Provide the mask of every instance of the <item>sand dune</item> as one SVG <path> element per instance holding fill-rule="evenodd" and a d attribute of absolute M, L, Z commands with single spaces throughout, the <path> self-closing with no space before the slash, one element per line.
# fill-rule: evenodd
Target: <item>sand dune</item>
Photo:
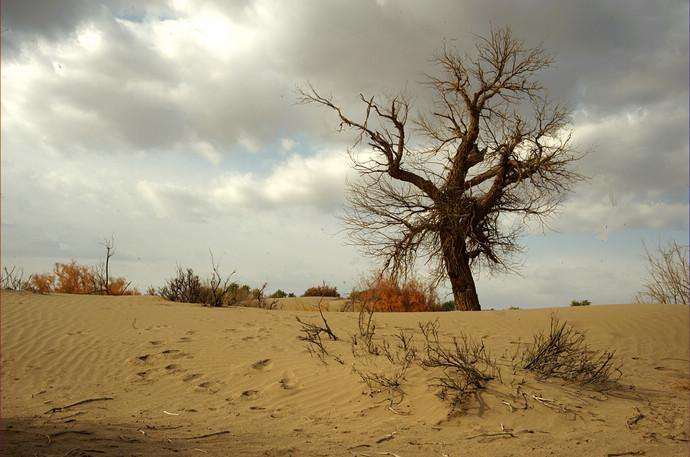
<path fill-rule="evenodd" d="M 606 305 L 581 308 L 442 313 L 376 314 L 379 334 L 390 334 L 401 328 L 416 329 L 418 321 L 438 318 L 444 336 L 462 331 L 484 339 L 502 365 L 502 383 L 495 381 L 485 395 L 486 409 L 471 408 L 463 414 L 448 417 L 449 407 L 428 385 L 429 374 L 417 366 L 411 368 L 403 387 L 405 399 L 392 411 L 382 395 L 370 396 L 351 366 L 380 362 L 353 358 L 348 335 L 355 331 L 356 313 L 327 313 L 330 324 L 343 341 L 329 342 L 329 349 L 343 358 L 344 365 L 332 361 L 325 365 L 309 355 L 297 337 L 300 328 L 294 316 L 315 322 L 319 314 L 306 311 L 270 311 L 248 308 L 209 309 L 195 305 L 172 303 L 153 297 L 48 296 L 2 292 L 2 437 L 7 455 L 48 456 L 104 455 L 275 456 L 387 455 L 412 456 L 600 456 L 619 455 L 680 456 L 688 454 L 688 347 L 688 307 L 665 305 Z M 524 341 L 548 325 L 552 311 L 587 333 L 591 347 L 614 349 L 623 366 L 622 390 L 605 394 L 581 389 L 554 381 L 541 382 L 508 366 L 517 341 Z M 502 403 L 519 382 L 529 400 L 525 406 Z M 532 395 L 551 400 L 548 406 L 532 399 Z M 298 299 L 285 308 L 301 307 Z"/>

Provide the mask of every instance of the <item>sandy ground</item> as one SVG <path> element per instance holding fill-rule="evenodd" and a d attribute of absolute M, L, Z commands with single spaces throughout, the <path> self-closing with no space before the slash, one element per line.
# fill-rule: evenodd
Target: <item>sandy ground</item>
<path fill-rule="evenodd" d="M 689 354 L 688 307 L 665 305 L 607 305 L 578 308 L 424 314 L 376 314 L 377 334 L 388 335 L 402 328 L 417 329 L 417 322 L 438 318 L 444 336 L 465 332 L 483 338 L 501 364 L 503 382 L 492 381 L 484 397 L 486 408 L 471 407 L 463 413 L 449 416 L 450 405 L 436 396 L 436 390 L 428 386 L 430 373 L 414 365 L 402 386 L 406 397 L 391 411 L 384 393 L 371 395 L 351 367 L 382 366 L 376 358 L 354 358 L 348 336 L 356 330 L 357 314 L 326 312 L 330 324 L 343 341 L 328 342 L 328 349 L 343 358 L 343 365 L 331 360 L 325 365 L 305 351 L 295 316 L 315 322 L 319 314 L 306 311 L 270 311 L 247 308 L 210 309 L 194 305 L 170 303 L 154 297 L 45 296 L 3 292 L 1 296 L 2 436 L 5 456 L 103 456 L 354 456 L 615 456 L 619 455 L 688 456 Z M 554 380 L 543 382 L 508 366 L 517 340 L 528 341 L 535 332 L 547 327 L 552 311 L 587 333 L 591 347 L 614 349 L 623 366 L 620 390 L 604 394 L 568 386 Z M 528 400 L 521 402 L 514 396 L 518 383 Z M 550 400 L 547 405 L 533 399 L 533 395 Z M 98 400 L 69 406 L 88 398 Z"/>

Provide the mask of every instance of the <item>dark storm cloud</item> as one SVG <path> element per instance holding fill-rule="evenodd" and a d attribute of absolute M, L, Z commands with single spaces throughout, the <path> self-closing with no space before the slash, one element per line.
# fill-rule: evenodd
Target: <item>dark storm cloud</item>
<path fill-rule="evenodd" d="M 430 93 L 418 83 L 435 70 L 429 59 L 445 43 L 471 53 L 476 34 L 485 34 L 491 26 L 508 26 L 529 45 L 542 45 L 555 56 L 555 66 L 541 75 L 552 97 L 572 107 L 575 146 L 590 153 L 577 167 L 590 178 L 569 197 L 555 225 L 561 230 L 595 232 L 625 228 L 687 229 L 688 111 L 688 1 L 555 2 L 546 0 L 502 1 L 279 1 L 89 1 L 2 1 L 2 92 L 3 208 L 5 243 L 11 240 L 12 255 L 90 251 L 77 245 L 103 232 L 137 230 L 155 237 L 160 231 L 183 238 L 191 226 L 210 227 L 219 221 L 252 235 L 279 224 L 265 220 L 274 211 L 278 219 L 294 209 L 305 219 L 293 218 L 295 237 L 310 229 L 311 210 L 328 219 L 342 207 L 344 182 L 349 169 L 343 153 L 353 137 L 337 133 L 337 119 L 317 107 L 296 105 L 295 87 L 308 81 L 325 93 L 334 95 L 349 111 L 362 113 L 357 101 L 360 92 L 372 95 L 406 92 L 421 109 L 429 105 Z M 151 259 L 175 245 L 169 241 L 152 243 L 131 235 L 131 252 L 146 252 Z M 238 155 L 247 165 L 241 170 L 232 168 Z M 246 250 L 258 249 L 247 234 Z M 44 221 L 58 226 L 50 236 Z M 75 212 L 88 216 L 75 222 Z"/>

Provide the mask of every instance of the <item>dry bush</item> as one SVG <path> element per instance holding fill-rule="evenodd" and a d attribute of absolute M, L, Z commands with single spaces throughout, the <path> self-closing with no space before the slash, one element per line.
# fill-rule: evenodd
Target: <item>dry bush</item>
<path fill-rule="evenodd" d="M 603 390 L 613 387 L 621 374 L 620 365 L 615 362 L 613 350 L 600 352 L 591 350 L 585 343 L 585 334 L 575 329 L 566 322 L 561 323 L 557 317 L 552 315 L 548 332 L 541 332 L 534 336 L 532 343 L 525 346 L 521 358 L 521 367 L 534 372 L 542 379 L 553 377 Z"/>
<path fill-rule="evenodd" d="M 350 299 L 354 301 L 360 301 L 369 303 L 375 311 L 385 312 L 437 311 L 441 309 L 437 296 L 433 288 L 424 284 L 416 279 L 412 279 L 400 284 L 392 278 L 376 276 L 367 282 L 364 290 L 354 291 L 350 294 Z"/>
<path fill-rule="evenodd" d="M 45 294 L 50 293 L 53 289 L 53 285 L 55 280 L 55 276 L 51 274 L 47 273 L 41 274 L 32 274 L 29 279 L 28 283 L 26 284 L 25 289 L 34 293 Z"/>
<path fill-rule="evenodd" d="M 439 325 L 437 321 L 418 324 L 424 339 L 424 346 L 420 361 L 421 366 L 426 369 L 438 368 L 442 371 L 441 375 L 435 378 L 434 386 L 439 388 L 438 394 L 440 398 L 450 400 L 454 410 L 466 407 L 469 399 L 475 398 L 481 407 L 485 406 L 480 394 L 486 387 L 488 382 L 496 378 L 500 379 L 500 371 L 484 344 L 483 340 L 478 341 L 465 334 L 452 338 L 452 345 L 444 346 L 440 341 L 438 331 Z"/>
<path fill-rule="evenodd" d="M 389 407 L 392 408 L 402 403 L 405 395 L 402 384 L 405 380 L 405 376 L 407 368 L 400 368 L 395 370 L 391 375 L 383 372 L 369 371 L 362 371 L 353 366 L 353 371 L 358 375 L 369 390 L 369 396 L 381 393 L 386 394 L 389 403 Z"/>
<path fill-rule="evenodd" d="M 380 355 L 380 348 L 373 340 L 376 330 L 376 325 L 373 319 L 374 309 L 366 301 L 362 303 L 358 316 L 358 320 L 357 333 L 353 334 L 351 338 L 353 355 L 357 355 L 357 349 L 363 347 L 366 353 L 373 355 Z"/>
<path fill-rule="evenodd" d="M 320 285 L 311 287 L 306 290 L 302 296 L 305 297 L 310 297 L 314 296 L 319 297 L 341 297 L 337 290 L 337 287 L 328 285 L 324 282 Z"/>
<path fill-rule="evenodd" d="M 110 278 L 109 282 L 108 291 L 108 295 L 125 296 L 132 296 L 141 295 L 141 294 L 136 287 L 132 288 L 131 286 L 131 282 L 122 277 L 115 278 Z"/>
<path fill-rule="evenodd" d="M 338 339 L 328 323 L 324 315 L 321 306 L 320 302 L 318 307 L 323 326 L 303 321 L 296 315 L 296 319 L 300 325 L 301 334 L 298 338 L 306 343 L 306 348 L 311 355 L 317 357 L 325 364 L 327 364 L 327 358 L 330 356 L 340 364 L 344 364 L 343 360 L 338 356 L 328 351 L 325 346 L 320 334 L 325 334 L 331 341 L 337 341 Z"/>
<path fill-rule="evenodd" d="M 191 268 L 184 269 L 178 266 L 175 276 L 168 279 L 163 287 L 159 289 L 159 295 L 168 300 L 178 302 L 199 303 L 203 303 L 202 286 L 201 281 Z"/>
<path fill-rule="evenodd" d="M 587 306 L 591 305 L 591 302 L 588 300 L 572 300 L 570 306 L 573 307 Z"/>
<path fill-rule="evenodd" d="M 90 294 L 100 291 L 99 282 L 94 268 L 83 265 L 79 265 L 74 259 L 69 263 L 56 263 L 54 269 L 53 273 L 55 277 L 55 286 L 54 291 L 59 293 L 80 294 Z"/>
<path fill-rule="evenodd" d="M 649 279 L 644 285 L 645 290 L 637 294 L 636 301 L 642 303 L 688 304 L 690 296 L 690 278 L 689 247 L 681 245 L 674 241 L 666 246 L 659 245 L 656 253 L 651 253 L 645 244 L 644 248 L 648 264 Z"/>
<path fill-rule="evenodd" d="M 392 345 L 386 338 L 382 339 L 380 346 L 381 352 L 391 364 L 400 366 L 403 370 L 403 374 L 410 367 L 417 357 L 417 350 L 413 343 L 414 338 L 413 334 L 400 329 L 398 333 L 393 335 L 394 344 Z"/>
<path fill-rule="evenodd" d="M 22 269 L 15 266 L 9 267 L 5 266 L 0 274 L 0 287 L 4 290 L 9 290 L 18 291 L 25 290 L 27 283 L 24 279 L 24 273 Z"/>

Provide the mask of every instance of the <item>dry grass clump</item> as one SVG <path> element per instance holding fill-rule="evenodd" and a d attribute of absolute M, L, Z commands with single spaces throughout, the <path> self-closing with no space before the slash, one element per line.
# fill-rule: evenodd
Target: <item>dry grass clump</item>
<path fill-rule="evenodd" d="M 525 346 L 521 358 L 521 367 L 537 374 L 539 378 L 544 379 L 553 377 L 603 390 L 610 388 L 621 375 L 620 366 L 614 359 L 615 352 L 606 350 L 602 352 L 591 350 L 585 342 L 585 334 L 575 329 L 566 322 L 560 322 L 557 317 L 552 316 L 548 332 L 541 332 L 534 336 L 532 343 Z"/>
<path fill-rule="evenodd" d="M 644 286 L 644 290 L 637 295 L 636 302 L 644 303 L 689 304 L 690 296 L 690 276 L 689 247 L 680 245 L 675 241 L 665 246 L 659 246 L 656 253 L 652 253 L 645 245 L 645 252 L 648 264 L 649 277 Z"/>
<path fill-rule="evenodd" d="M 424 284 L 420 280 L 413 279 L 400 283 L 393 278 L 376 276 L 365 283 L 365 287 L 361 290 L 352 291 L 349 298 L 354 302 L 366 302 L 377 312 L 403 312 L 436 311 L 441 310 L 437 296 L 433 288 Z"/>
<path fill-rule="evenodd" d="M 328 285 L 324 281 L 321 285 L 313 286 L 307 289 L 302 296 L 305 297 L 340 297 L 340 293 L 337 291 L 337 287 Z"/>
<path fill-rule="evenodd" d="M 438 330 L 439 326 L 438 321 L 418 324 L 424 339 L 424 346 L 420 359 L 421 367 L 428 369 L 441 368 L 441 375 L 435 378 L 433 385 L 439 388 L 438 396 L 443 399 L 450 400 L 454 410 L 465 408 L 470 400 L 474 398 L 480 406 L 485 406 L 480 394 L 491 380 L 498 378 L 500 380 L 500 370 L 484 344 L 483 340 L 478 341 L 469 336 L 461 333 L 459 337 L 452 337 L 452 345 L 446 346 L 440 342 Z"/>

